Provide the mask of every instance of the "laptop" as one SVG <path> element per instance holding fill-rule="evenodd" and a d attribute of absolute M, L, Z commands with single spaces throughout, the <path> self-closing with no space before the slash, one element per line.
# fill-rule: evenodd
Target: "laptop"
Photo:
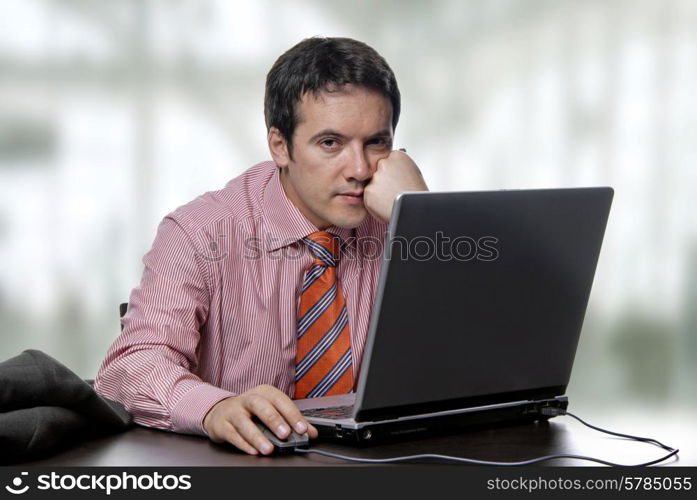
<path fill-rule="evenodd" d="M 296 404 L 320 433 L 320 438 L 356 443 L 372 443 L 402 437 L 417 437 L 478 424 L 534 421 L 550 418 L 540 412 L 545 407 L 567 408 L 566 393 L 613 196 L 612 187 L 432 193 L 404 193 L 396 198 L 386 238 L 381 272 L 356 391 L 345 395 L 296 400 Z"/>

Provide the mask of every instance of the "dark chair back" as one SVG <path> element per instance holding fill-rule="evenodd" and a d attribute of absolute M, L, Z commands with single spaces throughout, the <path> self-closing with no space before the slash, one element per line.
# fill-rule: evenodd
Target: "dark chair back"
<path fill-rule="evenodd" d="M 128 303 L 121 303 L 119 306 L 119 316 L 121 320 L 125 314 L 126 314 L 128 307 Z M 123 322 L 121 321 L 121 330 L 123 330 Z"/>

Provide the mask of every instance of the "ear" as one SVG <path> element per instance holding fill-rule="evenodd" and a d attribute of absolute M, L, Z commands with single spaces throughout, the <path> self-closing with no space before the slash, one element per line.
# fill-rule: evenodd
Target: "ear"
<path fill-rule="evenodd" d="M 277 127 L 271 127 L 268 133 L 267 138 L 269 149 L 272 157 L 277 166 L 284 169 L 288 165 L 290 158 L 287 140 Z"/>

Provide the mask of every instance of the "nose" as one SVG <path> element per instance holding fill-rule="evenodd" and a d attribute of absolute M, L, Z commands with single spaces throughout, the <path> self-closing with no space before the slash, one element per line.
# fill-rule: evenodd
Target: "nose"
<path fill-rule="evenodd" d="M 349 164 L 346 175 L 348 180 L 354 180 L 362 182 L 368 180 L 372 175 L 372 170 L 365 150 L 360 146 L 355 146 L 350 149 L 350 155 Z"/>

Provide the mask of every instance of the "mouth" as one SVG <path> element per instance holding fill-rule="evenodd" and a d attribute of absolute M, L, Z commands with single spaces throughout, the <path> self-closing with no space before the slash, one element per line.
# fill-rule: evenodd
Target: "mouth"
<path fill-rule="evenodd" d="M 337 195 L 340 199 L 348 203 L 353 204 L 363 204 L 363 191 L 354 191 L 352 192 L 344 192 Z"/>

